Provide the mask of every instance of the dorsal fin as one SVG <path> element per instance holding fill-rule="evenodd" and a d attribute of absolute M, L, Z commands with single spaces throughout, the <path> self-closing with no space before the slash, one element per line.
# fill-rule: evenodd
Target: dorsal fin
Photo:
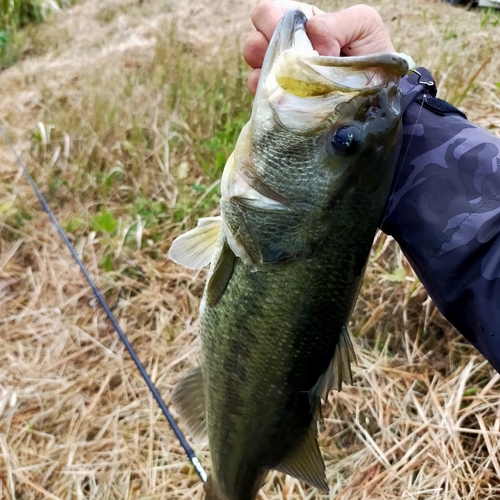
<path fill-rule="evenodd" d="M 179 414 L 189 433 L 195 442 L 202 442 L 207 438 L 205 402 L 202 371 L 200 366 L 190 369 L 187 374 L 177 383 L 171 395 L 171 403 Z"/>
<path fill-rule="evenodd" d="M 313 418 L 307 433 L 304 437 L 302 441 L 289 457 L 287 458 L 275 468 L 279 471 L 306 482 L 320 490 L 328 492 L 329 488 L 325 476 L 325 467 L 317 441 L 317 423 L 315 418 Z"/>
<path fill-rule="evenodd" d="M 175 239 L 171 247 L 168 255 L 170 259 L 177 263 L 192 269 L 198 269 L 210 263 L 217 248 L 221 225 L 221 216 L 198 219 L 197 227 L 181 235 Z"/>
<path fill-rule="evenodd" d="M 326 401 L 329 392 L 333 389 L 341 392 L 342 386 L 342 382 L 352 384 L 351 362 L 356 362 L 356 355 L 349 335 L 345 326 L 341 330 L 333 358 L 324 374 L 320 376 L 317 382 L 309 392 L 309 397 L 311 404 L 314 402 L 315 398 L 320 398 Z"/>

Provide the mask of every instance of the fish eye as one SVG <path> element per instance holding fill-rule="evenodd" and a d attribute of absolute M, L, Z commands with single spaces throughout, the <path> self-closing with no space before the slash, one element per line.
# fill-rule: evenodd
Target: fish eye
<path fill-rule="evenodd" d="M 350 154 L 354 152 L 358 149 L 359 137 L 359 132 L 358 128 L 352 125 L 344 125 L 337 128 L 333 133 L 331 140 L 331 146 L 333 150 L 339 153 Z"/>

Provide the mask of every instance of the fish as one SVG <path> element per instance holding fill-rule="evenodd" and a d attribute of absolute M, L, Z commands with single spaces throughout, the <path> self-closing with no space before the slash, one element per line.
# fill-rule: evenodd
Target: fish
<path fill-rule="evenodd" d="M 401 115 L 399 81 L 413 65 L 410 57 L 395 53 L 353 57 L 321 57 L 313 48 L 305 30 L 307 18 L 301 10 L 288 11 L 277 26 L 266 53 L 249 122 L 244 126 L 223 171 L 221 182 L 220 216 L 199 219 L 197 227 L 175 239 L 168 254 L 173 261 L 194 269 L 211 264 L 200 307 L 201 365 L 190 370 L 174 389 L 170 400 L 191 435 L 198 442 L 207 438 L 213 466 L 205 486 L 206 500 L 254 500 L 271 469 L 285 473 L 327 492 L 325 466 L 318 444 L 318 426 L 321 421 L 321 406 L 332 389 L 341 390 L 343 383 L 352 383 L 351 363 L 355 361 L 355 351 L 346 327 L 358 294 L 373 240 L 388 198 L 401 142 Z"/>

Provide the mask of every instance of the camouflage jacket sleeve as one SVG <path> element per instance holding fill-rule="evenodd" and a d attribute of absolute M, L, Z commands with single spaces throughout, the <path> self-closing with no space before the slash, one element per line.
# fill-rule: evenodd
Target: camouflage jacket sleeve
<path fill-rule="evenodd" d="M 435 97 L 436 91 L 431 75 L 420 67 L 421 77 L 414 75 L 405 78 L 400 85 L 403 95 L 403 117 L 404 137 L 392 194 L 381 229 L 395 238 L 440 311 L 487 359 L 500 373 L 500 139 L 468 121 L 458 109 Z"/>

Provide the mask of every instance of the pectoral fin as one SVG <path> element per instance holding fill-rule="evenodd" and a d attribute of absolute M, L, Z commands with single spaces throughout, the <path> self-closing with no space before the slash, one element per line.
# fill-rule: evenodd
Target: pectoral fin
<path fill-rule="evenodd" d="M 175 239 L 171 247 L 168 255 L 170 259 L 177 263 L 192 269 L 198 269 L 210 263 L 216 250 L 220 232 L 221 224 L 221 216 L 217 217 L 199 218 L 197 227 L 180 236 Z"/>
<path fill-rule="evenodd" d="M 215 307 L 222 297 L 231 277 L 233 273 L 236 257 L 225 238 L 224 238 L 221 250 L 211 271 L 206 288 L 206 300 L 209 307 Z"/>
<path fill-rule="evenodd" d="M 198 366 L 190 370 L 185 377 L 181 379 L 172 392 L 171 399 L 172 404 L 179 414 L 189 433 L 195 442 L 202 442 L 207 438 L 205 402 L 201 367 Z"/>
<path fill-rule="evenodd" d="M 346 328 L 344 326 L 340 333 L 339 338 L 332 361 L 323 375 L 319 378 L 317 382 L 309 392 L 309 398 L 312 404 L 317 397 L 326 401 L 329 391 L 333 389 L 341 392 L 342 386 L 342 382 L 352 384 L 351 362 L 356 362 L 356 355 L 350 338 Z"/>
<path fill-rule="evenodd" d="M 322 491 L 329 491 L 325 476 L 325 466 L 317 442 L 317 430 L 316 421 L 314 418 L 306 435 L 298 446 L 291 455 L 276 468 L 279 471 L 306 482 Z"/>

